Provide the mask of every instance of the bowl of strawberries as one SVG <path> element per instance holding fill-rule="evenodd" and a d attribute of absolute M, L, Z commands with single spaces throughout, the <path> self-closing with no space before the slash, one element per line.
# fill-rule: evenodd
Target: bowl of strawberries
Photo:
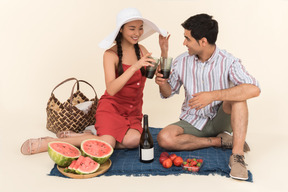
<path fill-rule="evenodd" d="M 195 173 L 199 171 L 203 164 L 203 159 L 198 157 L 190 157 L 186 159 L 182 162 L 182 164 L 181 165 L 183 170 L 185 170 L 190 172 L 194 172 Z"/>

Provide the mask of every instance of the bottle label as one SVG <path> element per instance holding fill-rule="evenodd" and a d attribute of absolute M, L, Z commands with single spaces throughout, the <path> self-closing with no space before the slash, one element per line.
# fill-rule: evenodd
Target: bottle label
<path fill-rule="evenodd" d="M 142 160 L 147 161 L 155 159 L 154 158 L 154 147 L 150 148 L 152 149 L 141 149 L 141 151 L 142 157 L 141 155 L 142 159 Z"/>

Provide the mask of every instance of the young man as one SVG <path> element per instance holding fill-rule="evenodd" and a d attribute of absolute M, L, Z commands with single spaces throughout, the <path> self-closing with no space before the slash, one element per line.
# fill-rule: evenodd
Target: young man
<path fill-rule="evenodd" d="M 160 131 L 157 139 L 160 146 L 169 150 L 193 150 L 208 147 L 213 147 L 232 148 L 232 154 L 230 158 L 229 165 L 231 168 L 230 176 L 235 179 L 248 180 L 248 173 L 244 159 L 244 152 L 251 150 L 245 140 L 248 123 L 248 113 L 247 100 L 251 98 L 259 96 L 260 92 L 259 84 L 256 79 L 249 74 L 239 60 L 227 52 L 218 48 L 215 43 L 218 35 L 218 23 L 210 16 L 206 14 L 200 14 L 191 17 L 183 23 L 185 39 L 183 43 L 187 48 L 188 52 L 183 53 L 174 60 L 169 79 L 162 79 L 163 75 L 158 72 L 154 81 L 159 85 L 160 92 L 162 98 L 167 98 L 179 93 L 180 87 L 183 85 L 185 92 L 185 99 L 183 103 L 180 117 L 180 121 L 170 124 Z M 168 52 L 168 38 L 162 38 L 159 41 L 162 51 Z M 233 132 L 233 136 L 228 134 Z"/>

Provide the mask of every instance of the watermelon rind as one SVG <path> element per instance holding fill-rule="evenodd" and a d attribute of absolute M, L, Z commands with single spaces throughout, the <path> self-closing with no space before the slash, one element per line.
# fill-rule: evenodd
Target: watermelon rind
<path fill-rule="evenodd" d="M 48 153 L 50 157 L 58 166 L 62 167 L 66 167 L 70 165 L 72 161 L 78 159 L 80 156 L 81 155 L 81 151 L 76 147 L 75 146 L 68 143 L 67 142 L 53 141 L 48 143 Z M 78 150 L 78 154 L 74 156 L 73 157 L 64 155 L 54 150 L 51 146 L 52 143 L 57 143 L 62 144 L 60 143 L 67 144 L 71 147 L 76 149 L 77 152 Z"/>
<path fill-rule="evenodd" d="M 102 140 L 96 139 L 88 139 L 81 142 L 81 148 L 80 146 L 82 153 L 82 155 L 85 156 L 91 157 L 92 159 L 100 164 L 103 164 L 104 163 L 109 159 L 113 152 L 114 151 L 112 146 L 108 143 Z M 110 148 L 110 152 L 105 155 L 101 156 L 101 157 L 99 156 L 95 156 L 91 154 L 90 154 L 84 150 L 84 146 L 86 142 L 90 142 L 88 141 L 96 141 L 102 143 L 106 145 L 106 147 Z"/>

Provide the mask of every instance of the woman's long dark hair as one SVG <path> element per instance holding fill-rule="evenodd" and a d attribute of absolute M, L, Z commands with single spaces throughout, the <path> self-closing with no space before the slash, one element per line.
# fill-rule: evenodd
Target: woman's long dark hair
<path fill-rule="evenodd" d="M 119 32 L 115 40 L 116 40 L 117 50 L 117 54 L 119 58 L 118 67 L 117 72 L 119 77 L 124 72 L 122 64 L 122 60 L 123 54 L 121 43 L 122 39 L 122 34 L 123 33 Z M 140 48 L 138 43 L 137 42 L 134 46 L 136 55 L 138 60 L 140 60 L 141 56 L 140 55 Z M 143 77 L 145 75 L 145 71 L 144 67 L 141 67 L 141 73 Z"/>

